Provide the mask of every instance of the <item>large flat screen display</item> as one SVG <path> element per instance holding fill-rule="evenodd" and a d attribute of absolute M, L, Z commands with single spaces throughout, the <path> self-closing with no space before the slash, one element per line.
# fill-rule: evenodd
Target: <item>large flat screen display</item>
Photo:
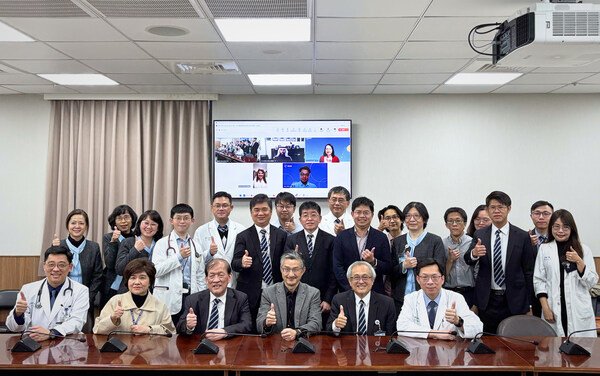
<path fill-rule="evenodd" d="M 340 185 L 351 191 L 351 120 L 213 120 L 214 145 L 213 156 L 213 191 L 227 191 L 235 198 L 250 198 L 259 193 L 264 193 L 274 198 L 280 191 L 287 191 L 299 198 L 326 198 L 329 188 Z"/>

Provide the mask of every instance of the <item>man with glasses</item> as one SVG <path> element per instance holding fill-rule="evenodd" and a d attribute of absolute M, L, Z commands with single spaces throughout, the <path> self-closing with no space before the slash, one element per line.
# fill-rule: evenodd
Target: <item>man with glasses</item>
<path fill-rule="evenodd" d="M 548 239 L 549 224 L 550 218 L 554 211 L 553 205 L 547 201 L 540 200 L 535 202 L 531 207 L 530 216 L 534 225 L 534 229 L 529 232 L 532 245 L 534 246 L 536 250 Z"/>
<path fill-rule="evenodd" d="M 337 186 L 330 189 L 328 193 L 328 203 L 330 212 L 323 216 L 322 220 L 319 226 L 320 229 L 329 233 L 334 236 L 336 236 L 347 228 L 350 228 L 354 226 L 354 222 L 351 215 L 347 214 L 346 211 L 350 202 L 350 193 L 345 187 Z"/>
<path fill-rule="evenodd" d="M 309 182 L 309 180 L 311 172 L 310 168 L 307 166 L 302 166 L 299 170 L 300 177 L 300 181 L 293 182 L 290 186 L 290 188 L 317 188 L 317 186 L 313 183 Z"/>
<path fill-rule="evenodd" d="M 234 248 L 237 234 L 244 230 L 243 225 L 231 220 L 230 215 L 233 209 L 232 196 L 226 192 L 221 191 L 215 193 L 212 198 L 211 209 L 214 219 L 204 224 L 197 229 L 194 236 L 194 240 L 201 250 L 204 256 L 205 263 L 207 264 L 214 259 L 225 259 L 230 265 L 233 258 Z M 236 284 L 236 277 L 234 273 L 230 281 L 229 287 L 235 288 Z"/>
<path fill-rule="evenodd" d="M 363 261 L 356 261 L 349 266 L 346 273 L 346 277 L 351 290 L 339 293 L 333 297 L 330 317 L 326 327 L 334 332 L 349 333 L 356 333 L 360 335 L 392 335 L 395 330 L 396 312 L 393 300 L 387 296 L 371 290 L 373 286 L 377 273 L 370 263 Z"/>
<path fill-rule="evenodd" d="M 232 271 L 228 262 L 220 258 L 214 258 L 206 265 L 205 278 L 207 289 L 193 294 L 186 299 L 184 309 L 187 315 L 182 315 L 177 325 L 177 333 L 187 335 L 205 333 L 206 338 L 213 341 L 231 337 L 235 333 L 249 333 L 253 327 L 246 293 L 228 288 L 232 276 Z"/>
<path fill-rule="evenodd" d="M 13 332 L 29 331 L 29 336 L 36 341 L 43 341 L 56 336 L 64 336 L 75 333 L 79 333 L 85 324 L 89 307 L 89 291 L 87 287 L 69 278 L 68 275 L 73 267 L 72 261 L 73 257 L 69 249 L 63 246 L 52 246 L 45 251 L 43 268 L 45 275 L 44 279 L 27 284 L 22 287 L 17 298 L 16 305 L 9 313 L 6 320 L 6 326 Z"/>
<path fill-rule="evenodd" d="M 469 250 L 463 257 L 468 265 L 478 265 L 479 268 L 475 286 L 475 303 L 484 326 L 484 331 L 496 333 L 498 324 L 504 319 L 510 316 L 529 313 L 534 296 L 533 289 L 533 271 L 535 260 L 535 253 L 528 233 L 508 222 L 508 215 L 511 209 L 511 199 L 505 192 L 495 191 L 489 194 L 486 199 L 486 207 L 492 222 L 491 226 L 475 231 Z"/>
<path fill-rule="evenodd" d="M 445 279 L 442 267 L 435 259 L 426 258 L 420 260 L 416 270 L 418 282 L 421 288 L 405 296 L 404 304 L 397 320 L 397 329 L 403 336 L 449 340 L 455 340 L 455 335 L 451 333 L 455 331 L 460 338 L 473 338 L 484 329 L 481 321 L 469 308 L 462 295 L 442 288 Z"/>
<path fill-rule="evenodd" d="M 296 199 L 294 195 L 288 192 L 281 192 L 275 197 L 276 217 L 272 218 L 271 224 L 286 232 L 288 235 L 296 233 L 302 230 L 302 226 L 293 220 L 296 204 Z"/>
<path fill-rule="evenodd" d="M 354 200 L 352 204 L 352 216 L 354 220 L 354 227 L 345 230 L 338 235 L 334 241 L 333 256 L 333 269 L 341 291 L 347 291 L 352 288 L 346 276 L 346 272 L 351 264 L 356 261 L 365 261 L 372 265 L 377 272 L 377 276 L 373 284 L 373 290 L 384 295 L 385 292 L 383 280 L 384 275 L 389 274 L 391 269 L 391 256 L 390 245 L 386 235 L 380 231 L 370 226 L 374 213 L 374 206 L 373 201 L 366 197 L 359 197 Z"/>
<path fill-rule="evenodd" d="M 321 330 L 320 292 L 315 288 L 300 281 L 305 271 L 304 263 L 301 256 L 296 253 L 285 253 L 280 260 L 280 270 L 283 277 L 283 281 L 263 289 L 259 311 L 256 323 L 258 332 L 265 334 L 281 333 L 282 340 L 292 341 L 308 332 L 317 332 Z"/>

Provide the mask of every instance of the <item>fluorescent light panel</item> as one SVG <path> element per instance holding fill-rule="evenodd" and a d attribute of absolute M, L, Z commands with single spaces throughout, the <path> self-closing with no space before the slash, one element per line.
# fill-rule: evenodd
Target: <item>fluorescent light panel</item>
<path fill-rule="evenodd" d="M 0 42 L 32 42 L 35 40 L 13 28 L 5 24 L 0 21 Z"/>
<path fill-rule="evenodd" d="M 279 19 L 275 18 L 257 19 L 215 19 L 216 24 L 227 42 L 299 42 L 310 41 L 310 32 L 311 24 L 310 19 Z"/>
<path fill-rule="evenodd" d="M 312 84 L 312 79 L 311 74 L 248 74 L 248 76 L 253 85 L 258 86 L 307 86 Z"/>
<path fill-rule="evenodd" d="M 53 82 L 60 85 L 79 86 L 112 86 L 120 84 L 103 75 L 99 74 L 38 74 L 38 76 Z"/>
<path fill-rule="evenodd" d="M 446 85 L 501 85 L 509 82 L 521 76 L 523 73 L 485 73 L 459 73 L 455 75 L 445 82 Z"/>

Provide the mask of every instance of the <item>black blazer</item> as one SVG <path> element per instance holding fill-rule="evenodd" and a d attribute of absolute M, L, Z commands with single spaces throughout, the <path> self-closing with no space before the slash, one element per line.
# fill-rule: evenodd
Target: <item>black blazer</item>
<path fill-rule="evenodd" d="M 252 329 L 252 321 L 249 309 L 247 295 L 242 292 L 227 288 L 226 297 L 224 324 L 224 330 L 229 333 L 249 333 Z M 205 332 L 208 322 L 210 302 L 210 291 L 207 289 L 190 295 L 185 299 L 183 312 L 176 327 L 177 333 L 187 335 L 186 322 L 186 317 L 191 307 L 197 316 L 197 324 L 192 334 L 200 334 Z"/>
<path fill-rule="evenodd" d="M 254 225 L 237 234 L 234 250 L 234 255 L 232 261 L 232 269 L 238 273 L 237 285 L 236 289 L 247 294 L 251 312 L 257 313 L 261 297 L 263 269 L 259 237 Z M 272 266 L 273 278 L 274 283 L 281 282 L 282 278 L 280 270 L 280 258 L 284 251 L 287 233 L 270 224 L 270 257 Z M 251 268 L 242 268 L 242 259 L 246 249 L 253 260 Z"/>
<path fill-rule="evenodd" d="M 528 313 L 533 293 L 533 273 L 535 261 L 535 252 L 528 233 L 510 223 L 509 228 L 506 261 L 504 270 L 506 290 L 505 294 L 510 312 L 514 315 Z M 488 304 L 491 286 L 492 271 L 491 250 L 491 237 L 492 225 L 475 232 L 468 252 L 465 253 L 464 258 L 467 264 L 472 265 L 479 264 L 479 270 L 475 284 L 475 303 L 480 310 L 485 310 Z M 486 255 L 476 260 L 471 257 L 471 252 L 480 238 L 486 249 Z"/>
<path fill-rule="evenodd" d="M 100 291 L 103 281 L 103 267 L 99 244 L 86 238 L 86 244 L 79 257 L 82 273 L 82 284 L 88 287 L 90 300 L 90 309 L 93 308 L 96 297 Z M 60 245 L 68 248 L 66 239 L 62 239 Z"/>
<path fill-rule="evenodd" d="M 393 299 L 387 296 L 371 291 L 369 306 L 367 329 L 367 335 L 373 335 L 379 330 L 379 326 L 375 324 L 376 319 L 380 321 L 381 330 L 385 331 L 387 335 L 391 335 L 395 332 L 397 317 Z M 353 291 L 345 291 L 334 296 L 331 307 L 331 313 L 326 328 L 328 330 L 332 330 L 332 325 L 339 314 L 341 304 L 344 308 L 344 312 L 347 319 L 347 325 L 341 331 L 341 333 L 348 332 L 357 332 L 357 316 L 355 295 Z"/>
<path fill-rule="evenodd" d="M 336 280 L 333 271 L 333 250 L 334 236 L 322 230 L 318 230 L 317 237 L 313 239 L 314 248 L 312 258 L 309 258 L 307 244 L 304 230 L 288 236 L 286 243 L 286 251 L 293 252 L 297 244 L 299 254 L 302 256 L 306 269 L 301 281 L 313 287 L 317 288 L 320 292 L 321 300 L 330 304 L 332 299 L 336 292 L 337 288 Z"/>
<path fill-rule="evenodd" d="M 402 273 L 402 266 L 399 258 L 404 257 L 408 234 L 403 234 L 392 241 L 392 272 L 391 276 L 392 290 L 392 296 L 397 303 L 397 307 L 401 307 L 403 303 L 407 280 L 408 273 L 415 273 L 416 268 L 409 270 L 405 273 Z M 428 232 L 419 245 L 415 247 L 413 255 L 418 260 L 426 258 L 433 258 L 444 267 L 446 262 L 446 254 L 442 239 L 437 235 Z M 416 290 L 420 289 L 418 283 L 416 283 Z"/>
<path fill-rule="evenodd" d="M 137 251 L 134 246 L 136 241 L 136 237 L 131 237 L 122 241 L 119 246 L 115 266 L 115 270 L 118 275 L 123 275 L 124 270 L 128 263 L 133 260 L 137 258 L 150 258 L 149 253 L 144 250 L 140 252 Z M 123 282 L 119 288 L 117 293 L 124 293 L 128 291 L 127 282 L 123 280 Z"/>
<path fill-rule="evenodd" d="M 104 277 L 102 290 L 103 296 L 108 296 L 111 289 L 111 286 L 117 275 L 122 275 L 122 271 L 120 272 L 116 271 L 116 266 L 118 258 L 118 251 L 121 244 L 129 239 L 135 239 L 132 233 L 121 242 L 117 241 L 115 242 L 111 242 L 113 232 L 110 232 L 103 235 L 102 243 L 102 247 L 104 258 L 105 267 L 104 270 Z"/>
<path fill-rule="evenodd" d="M 351 290 L 346 274 L 347 269 L 353 262 L 361 260 L 355 235 L 354 226 L 341 232 L 334 240 L 333 259 L 334 259 L 333 268 L 336 279 L 341 288 L 341 292 Z M 383 280 L 383 276 L 389 274 L 391 270 L 391 256 L 389 240 L 383 232 L 371 227 L 366 242 L 366 249 L 371 249 L 375 246 L 375 256 L 377 263 L 375 270 L 377 275 L 372 289 L 376 292 L 383 294 L 385 293 Z"/>

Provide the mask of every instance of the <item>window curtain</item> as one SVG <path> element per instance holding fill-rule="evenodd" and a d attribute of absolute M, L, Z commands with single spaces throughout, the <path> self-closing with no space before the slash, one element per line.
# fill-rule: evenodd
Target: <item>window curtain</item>
<path fill-rule="evenodd" d="M 62 239 L 67 236 L 65 221 L 68 213 L 76 207 L 85 210 L 91 220 L 86 238 L 101 243 L 103 233 L 110 232 L 107 217 L 117 205 L 128 204 L 140 215 L 144 210 L 155 209 L 160 213 L 165 224 L 165 234 L 172 229 L 169 223 L 170 208 L 178 203 L 184 202 L 193 206 L 196 222 L 194 228 L 209 219 L 211 130 L 210 123 L 211 102 L 207 101 L 148 101 L 126 100 L 61 100 L 52 102 L 47 167 L 46 202 L 42 252 L 50 246 L 54 233 Z"/>

